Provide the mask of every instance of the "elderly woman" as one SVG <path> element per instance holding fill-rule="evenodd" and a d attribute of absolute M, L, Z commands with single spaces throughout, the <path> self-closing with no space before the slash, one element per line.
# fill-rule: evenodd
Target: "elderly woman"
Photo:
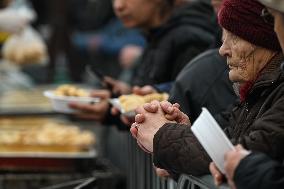
<path fill-rule="evenodd" d="M 273 30 L 273 24 L 267 24 L 260 15 L 264 6 L 254 0 L 224 0 L 218 16 L 219 22 L 223 29 L 223 43 L 220 49 L 220 54 L 226 57 L 229 68 L 229 78 L 239 87 L 240 103 L 233 108 L 230 115 L 227 119 L 219 122 L 225 129 L 227 135 L 234 144 L 240 143 L 247 149 L 254 151 L 260 151 L 269 154 L 269 156 L 277 160 L 283 160 L 284 154 L 282 147 L 284 143 L 284 75 L 280 69 L 280 65 L 283 60 L 283 55 L 275 33 Z M 153 154 L 154 159 L 154 163 L 157 167 L 168 170 L 171 173 L 185 173 L 197 175 L 208 173 L 209 158 L 191 131 L 188 117 L 179 111 L 177 105 L 172 105 L 166 102 L 160 103 L 154 102 L 151 104 L 147 104 L 142 108 L 138 109 L 134 124 L 131 129 L 132 135 L 136 138 L 138 143 L 144 150 Z"/>
<path fill-rule="evenodd" d="M 227 180 L 232 183 L 238 188 L 248 189 L 252 188 L 265 189 L 265 188 L 282 189 L 284 188 L 284 166 L 268 157 L 267 155 L 260 153 L 251 153 L 240 146 L 237 146 L 235 150 L 230 151 L 226 153 L 225 158 L 225 168 Z M 274 29 L 278 37 L 283 53 L 284 51 L 284 2 L 279 0 L 258 0 L 269 8 L 269 12 L 263 8 L 263 16 L 265 16 L 267 20 L 271 19 L 273 14 L 275 22 L 274 23 Z M 210 168 L 211 174 L 214 176 L 215 182 L 218 186 L 222 182 L 223 178 L 222 174 L 221 174 L 213 163 L 210 163 Z M 283 65 L 282 70 L 283 72 Z"/>

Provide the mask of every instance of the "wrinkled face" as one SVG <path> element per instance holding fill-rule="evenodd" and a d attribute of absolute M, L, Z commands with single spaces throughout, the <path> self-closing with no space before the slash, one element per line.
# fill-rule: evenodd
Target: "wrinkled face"
<path fill-rule="evenodd" d="M 254 45 L 242 39 L 228 31 L 223 28 L 223 38 L 222 36 L 223 43 L 219 50 L 219 53 L 227 58 L 227 63 L 229 67 L 229 77 L 231 81 L 236 82 L 243 83 L 249 81 L 254 81 L 261 70 L 268 62 L 271 58 L 273 53 L 268 50 Z"/>
<path fill-rule="evenodd" d="M 273 15 L 274 19 L 274 29 L 276 33 L 278 38 L 283 52 L 284 52 L 284 14 L 279 12 L 280 11 L 274 11 L 276 10 L 269 9 L 269 12 Z"/>
<path fill-rule="evenodd" d="M 139 28 L 146 29 L 158 26 L 160 21 L 162 4 L 164 0 L 113 0 L 113 7 L 116 14 L 120 19 L 126 27 L 134 27 Z"/>

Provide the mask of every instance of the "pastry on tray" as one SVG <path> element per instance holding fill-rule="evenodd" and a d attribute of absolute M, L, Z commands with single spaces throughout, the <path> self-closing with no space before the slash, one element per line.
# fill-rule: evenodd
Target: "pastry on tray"
<path fill-rule="evenodd" d="M 0 128 L 0 152 L 79 152 L 88 150 L 95 142 L 95 138 L 92 132 L 88 131 L 82 131 L 76 126 L 55 123 L 47 123 L 41 126 L 28 128 L 25 129 L 21 128 L 16 128 L 10 127 Z"/>

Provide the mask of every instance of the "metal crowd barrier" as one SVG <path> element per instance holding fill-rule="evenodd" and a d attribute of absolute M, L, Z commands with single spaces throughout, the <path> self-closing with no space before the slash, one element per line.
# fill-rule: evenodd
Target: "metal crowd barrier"
<path fill-rule="evenodd" d="M 171 179 L 166 179 L 157 177 L 154 171 L 151 156 L 142 151 L 137 145 L 136 141 L 130 135 L 127 137 L 128 143 L 128 148 L 130 156 L 127 172 L 128 181 L 127 185 L 129 189 L 216 189 L 211 175 L 207 175 L 199 178 L 192 176 L 186 175 L 182 175 L 177 183 Z M 219 189 L 230 189 L 225 185 L 218 188 Z"/>
<path fill-rule="evenodd" d="M 136 140 L 135 140 L 130 136 L 127 137 L 129 148 L 128 146 L 130 157 L 127 174 L 128 178 L 128 189 L 174 189 L 176 188 L 176 184 L 173 180 L 169 179 L 162 179 L 156 176 L 155 171 L 154 173 L 153 166 L 151 156 L 142 151 L 137 145 Z"/>

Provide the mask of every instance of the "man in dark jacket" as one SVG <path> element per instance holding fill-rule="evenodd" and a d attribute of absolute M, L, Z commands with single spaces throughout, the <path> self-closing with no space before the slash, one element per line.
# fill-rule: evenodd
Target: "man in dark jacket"
<path fill-rule="evenodd" d="M 149 45 L 145 50 L 141 59 L 141 63 L 138 67 L 132 84 L 140 86 L 163 83 L 175 80 L 177 75 L 188 62 L 202 52 L 208 48 L 211 44 L 215 42 L 215 30 L 216 26 L 213 19 L 214 17 L 214 13 L 210 3 L 201 1 L 199 2 L 190 2 L 176 9 L 168 21 L 160 27 L 149 30 L 145 35 Z"/>
<path fill-rule="evenodd" d="M 209 50 L 197 57 L 188 64 L 185 67 L 178 76 L 176 80 L 173 85 L 172 89 L 170 93 L 170 97 L 169 101 L 171 102 L 180 104 L 180 110 L 190 117 L 192 124 L 201 112 L 201 107 L 206 107 L 211 113 L 215 117 L 219 117 L 219 114 L 227 109 L 229 105 L 234 103 L 237 99 L 237 97 L 233 89 L 233 83 L 229 80 L 228 73 L 228 67 L 226 61 L 224 57 L 220 56 L 217 49 Z M 198 77 L 198 83 L 196 80 Z"/>
<path fill-rule="evenodd" d="M 222 123 L 226 130 L 228 136 L 234 144 L 241 143 L 245 148 L 253 150 L 267 153 L 276 160 L 283 160 L 284 156 L 282 148 L 284 141 L 284 133 L 283 126 L 284 118 L 283 114 L 284 100 L 284 76 L 279 67 L 283 60 L 283 56 L 280 52 L 280 46 L 273 30 L 273 26 L 267 24 L 259 17 L 264 7 L 255 1 L 235 0 L 225 0 L 222 8 L 219 14 L 219 21 L 224 28 L 223 44 L 219 52 L 228 57 L 227 61 L 230 67 L 230 80 L 241 83 L 240 94 L 241 102 L 233 110 L 228 123 Z M 187 119 L 184 115 L 172 106 L 165 107 L 154 101 L 154 104 L 146 105 L 144 109 L 140 108 L 136 117 L 131 132 L 137 138 L 137 142 L 146 150 L 153 153 L 154 157 L 154 164 L 158 167 L 168 170 L 172 173 L 185 173 L 197 175 L 208 173 L 209 158 L 191 131 L 190 126 L 185 124 Z M 175 121 L 181 124 L 169 122 L 167 114 L 175 115 Z M 155 108 L 159 111 L 155 114 L 152 113 Z M 270 44 L 264 40 L 270 38 Z M 264 36 L 256 35 L 255 31 Z M 259 31 L 265 29 L 265 34 Z M 265 66 L 260 66 L 256 64 L 265 64 Z M 240 15 L 245 16 L 239 20 Z M 153 108 L 150 112 L 146 109 Z M 256 47 L 251 49 L 253 45 L 257 45 Z M 242 52 L 246 48 L 248 52 Z M 265 53 L 268 57 L 262 57 Z M 237 25 L 243 27 L 233 27 Z M 157 105 L 154 109 L 152 105 Z M 250 23 L 253 19 L 254 23 Z M 237 57 L 240 56 L 240 61 Z"/>

